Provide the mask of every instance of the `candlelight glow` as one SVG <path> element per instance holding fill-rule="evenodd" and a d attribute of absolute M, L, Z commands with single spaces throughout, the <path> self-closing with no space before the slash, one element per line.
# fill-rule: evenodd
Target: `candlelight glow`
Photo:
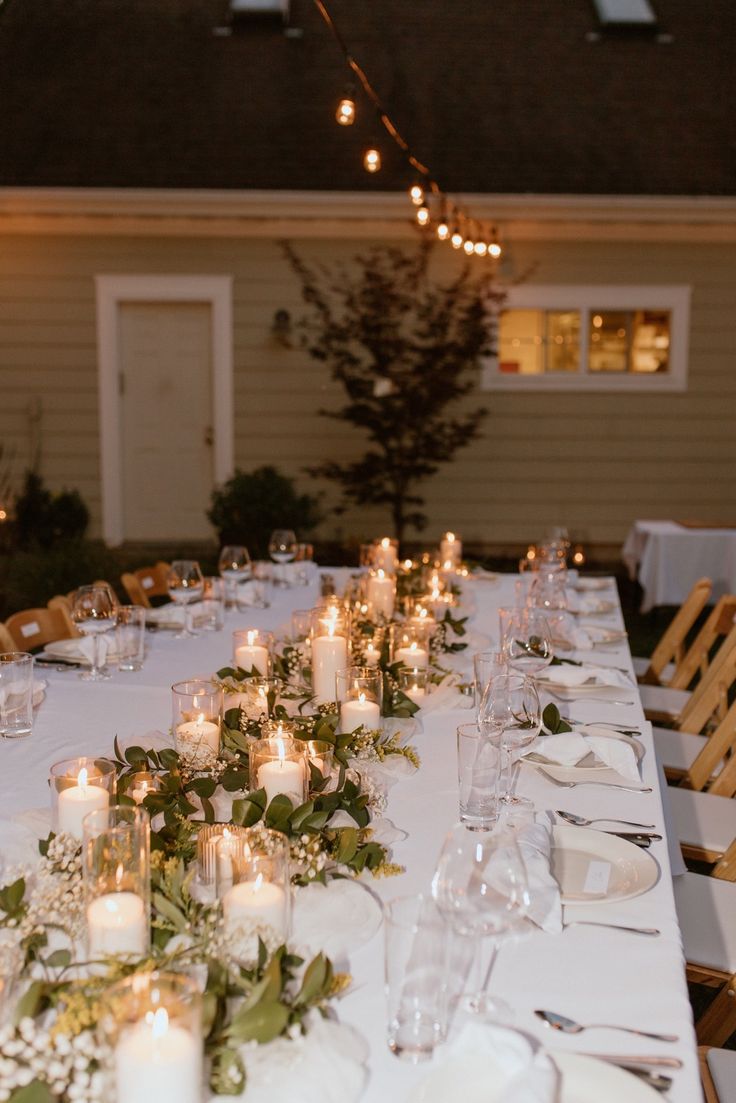
<path fill-rule="evenodd" d="M 152 1038 L 157 1039 L 163 1037 L 168 1033 L 169 1025 L 169 1019 L 168 1014 L 165 1008 L 159 1007 L 154 1013 L 148 1012 L 146 1016 L 151 1015 L 151 1026 Z"/>
<path fill-rule="evenodd" d="M 257 630 L 249 630 L 247 633 L 247 640 L 248 646 L 253 646 L 257 638 L 258 634 Z"/>
<path fill-rule="evenodd" d="M 88 782 L 88 772 L 86 768 L 81 768 L 78 774 L 77 782 L 78 786 L 82 787 L 86 787 Z"/>

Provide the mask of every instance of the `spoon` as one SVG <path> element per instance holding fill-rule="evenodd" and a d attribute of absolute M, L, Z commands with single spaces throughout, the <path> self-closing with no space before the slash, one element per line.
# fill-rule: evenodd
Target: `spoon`
<path fill-rule="evenodd" d="M 610 818 L 600 818 L 588 819 L 582 816 L 562 810 L 556 810 L 556 815 L 573 825 L 578 826 L 589 826 L 593 824 L 605 822 L 605 823 L 618 824 L 646 830 L 652 830 L 656 829 L 656 825 Z"/>
<path fill-rule="evenodd" d="M 623 1026 L 607 1024 L 590 1024 L 582 1025 L 571 1019 L 557 1013 L 545 1010 L 536 1009 L 534 1013 L 552 1028 L 568 1034 L 577 1034 L 588 1029 L 614 1029 L 655 1040 L 670 1042 L 676 1042 L 680 1039 L 678 1035 L 649 1032 Z"/>

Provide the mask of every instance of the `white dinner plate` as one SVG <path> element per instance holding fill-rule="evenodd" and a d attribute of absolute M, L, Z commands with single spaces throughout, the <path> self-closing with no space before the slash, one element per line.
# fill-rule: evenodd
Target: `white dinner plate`
<path fill-rule="evenodd" d="M 657 864 L 650 854 L 628 841 L 607 833 L 588 828 L 556 825 L 553 829 L 553 841 L 551 857 L 551 870 L 560 887 L 561 904 L 597 904 L 625 900 L 644 894 L 657 883 L 659 872 Z"/>
<path fill-rule="evenodd" d="M 82 653 L 79 648 L 79 640 L 71 638 L 59 640 L 48 643 L 40 654 L 40 657 L 53 661 L 58 660 L 77 663 L 84 666 L 91 665 L 89 658 Z M 114 636 L 108 642 L 108 648 L 106 653 L 105 662 L 117 662 L 117 654 Z"/>
<path fill-rule="evenodd" d="M 614 1065 L 588 1057 L 557 1053 L 550 1054 L 562 1077 L 559 1094 L 555 1097 L 556 1103 L 648 1103 L 660 1098 L 653 1089 L 631 1074 Z M 463 1103 L 501 1103 L 507 1096 L 507 1084 L 492 1056 L 457 1054 L 438 1064 L 410 1094 L 407 1103 L 445 1103 L 449 1100 L 462 1098 Z"/>
<path fill-rule="evenodd" d="M 584 606 L 577 610 L 568 610 L 575 615 L 582 616 L 605 614 L 612 612 L 616 609 L 616 603 L 609 600 L 589 600 Z"/>
<path fill-rule="evenodd" d="M 610 583 L 609 579 L 605 578 L 589 577 L 579 577 L 574 584 L 575 589 L 582 592 L 589 591 L 599 591 L 609 589 Z"/>

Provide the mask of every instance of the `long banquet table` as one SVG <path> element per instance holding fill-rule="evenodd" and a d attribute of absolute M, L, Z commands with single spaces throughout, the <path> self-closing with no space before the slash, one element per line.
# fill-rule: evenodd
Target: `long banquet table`
<path fill-rule="evenodd" d="M 555 936 L 539 931 L 500 952 L 491 987 L 512 1005 L 516 1018 L 512 1026 L 540 1039 L 549 1049 L 578 1053 L 596 1052 L 677 1055 L 683 1062 L 668 1097 L 675 1103 L 693 1103 L 701 1098 L 695 1043 L 666 840 L 650 847 L 661 871 L 657 884 L 644 895 L 622 902 L 565 909 L 565 919 L 583 918 L 660 928 L 661 937 L 652 938 L 610 929 L 579 926 Z M 125 742 L 144 742 L 147 731 L 169 731 L 171 683 L 211 672 L 230 661 L 230 632 L 237 627 L 287 628 L 292 608 L 309 608 L 317 598 L 317 581 L 308 588 L 274 592 L 271 608 L 228 614 L 225 630 L 180 642 L 164 631 L 148 634 L 148 658 L 139 673 L 113 672 L 111 681 L 94 684 L 81 682 L 73 671 L 38 670 L 50 682 L 31 737 L 2 746 L 2 815 L 10 817 L 31 808 L 48 806 L 47 768 L 58 759 L 79 754 L 109 754 L 115 733 Z M 407 868 L 403 875 L 370 883 L 370 889 L 383 899 L 427 890 L 443 838 L 458 814 L 455 727 L 469 719 L 467 710 L 429 712 L 415 741 L 421 757 L 421 770 L 391 788 L 387 814 L 408 836 L 393 846 L 393 860 Z M 522 766 L 518 792 L 533 799 L 538 809 L 564 808 L 591 817 L 606 816 L 652 823 L 665 835 L 662 795 L 650 732 L 636 695 L 636 703 L 628 707 L 586 698 L 572 709 L 576 718 L 631 722 L 644 728 L 642 776 L 652 793 L 632 793 L 593 785 L 561 790 L 532 767 Z M 385 1038 L 385 1010 L 382 984 L 383 940 L 380 932 L 349 958 L 354 987 L 338 1006 L 339 1017 L 359 1030 L 370 1043 L 369 1079 L 363 1099 L 368 1103 L 404 1100 L 431 1066 L 403 1064 L 388 1051 Z M 583 1022 L 607 1022 L 679 1034 L 680 1042 L 674 1046 L 604 1029 L 570 1037 L 551 1032 L 532 1015 L 536 1006 L 558 1010 Z M 476 606 L 472 629 L 495 637 L 498 606 L 513 603 L 513 576 L 465 584 Z M 606 665 L 631 668 L 626 643 L 577 656 Z M 600 623 L 624 627 L 618 610 Z M 615 598 L 614 582 L 602 596 Z"/>

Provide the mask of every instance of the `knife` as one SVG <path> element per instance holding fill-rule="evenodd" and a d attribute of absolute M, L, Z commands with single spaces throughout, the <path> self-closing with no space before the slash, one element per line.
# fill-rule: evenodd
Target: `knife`
<path fill-rule="evenodd" d="M 683 1068 L 683 1063 L 679 1058 L 663 1056 L 623 1055 L 615 1055 L 604 1053 L 584 1053 L 580 1056 L 586 1056 L 594 1059 L 606 1061 L 618 1065 L 646 1066 L 674 1068 Z"/>

